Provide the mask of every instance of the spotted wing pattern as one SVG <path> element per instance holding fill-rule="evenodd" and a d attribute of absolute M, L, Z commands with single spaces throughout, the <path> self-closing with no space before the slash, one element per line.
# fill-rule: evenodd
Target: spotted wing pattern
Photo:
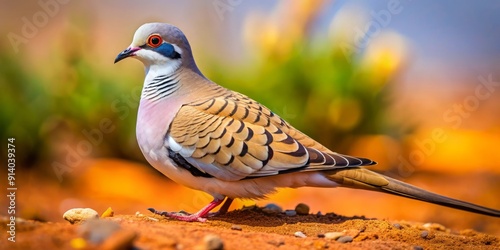
<path fill-rule="evenodd" d="M 370 160 L 342 155 L 333 152 L 289 125 L 281 118 L 262 105 L 241 94 L 223 89 L 226 94 L 185 105 L 178 112 L 171 125 L 166 138 L 169 149 L 184 159 L 189 164 L 188 168 L 195 168 L 208 176 L 230 181 L 297 171 L 325 170 L 372 164 Z"/>

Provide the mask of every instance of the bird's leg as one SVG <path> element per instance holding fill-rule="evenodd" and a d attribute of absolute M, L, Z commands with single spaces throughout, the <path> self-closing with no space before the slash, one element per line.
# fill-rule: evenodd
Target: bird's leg
<path fill-rule="evenodd" d="M 188 214 L 173 212 L 158 211 L 153 208 L 149 208 L 147 209 L 155 214 L 156 214 L 176 219 L 183 221 L 193 222 L 194 221 L 204 222 L 207 220 L 204 218 L 208 216 L 210 211 L 219 205 L 224 201 L 224 199 L 220 199 L 214 198 L 214 200 L 197 212 L 193 214 Z"/>
<path fill-rule="evenodd" d="M 231 204 L 234 199 L 228 197 L 224 203 L 218 211 L 213 213 L 209 213 L 208 216 L 211 217 L 225 214 L 227 213 L 229 208 Z"/>
<path fill-rule="evenodd" d="M 233 198 L 230 198 L 228 197 L 222 206 L 217 213 L 219 215 L 221 215 L 227 213 L 229 208 L 233 201 Z"/>

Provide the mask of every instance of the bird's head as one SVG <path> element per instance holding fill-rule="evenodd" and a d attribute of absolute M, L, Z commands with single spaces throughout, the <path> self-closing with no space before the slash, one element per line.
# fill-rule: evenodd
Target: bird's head
<path fill-rule="evenodd" d="M 147 23 L 138 28 L 129 47 L 120 53 L 119 53 L 114 62 L 116 63 L 126 58 L 131 57 L 137 58 L 139 60 L 148 68 L 153 66 L 168 67 L 176 69 L 184 63 L 184 66 L 190 66 L 190 64 L 195 67 L 193 58 L 192 58 L 190 46 L 185 36 L 181 30 L 172 25 L 164 23 Z"/>

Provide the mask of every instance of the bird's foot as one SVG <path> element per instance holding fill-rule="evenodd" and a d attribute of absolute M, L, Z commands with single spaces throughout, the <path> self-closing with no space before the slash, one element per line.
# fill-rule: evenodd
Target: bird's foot
<path fill-rule="evenodd" d="M 200 216 L 196 213 L 194 214 L 190 214 L 183 211 L 177 212 L 173 212 L 159 211 L 153 208 L 148 208 L 148 210 L 155 214 L 175 219 L 183 221 L 192 222 L 205 222 L 206 220 L 207 219 Z"/>
<path fill-rule="evenodd" d="M 192 214 L 189 214 L 185 212 L 170 212 L 158 211 L 153 208 L 149 208 L 148 210 L 155 214 L 183 221 L 192 222 L 198 221 L 199 222 L 204 222 L 206 221 L 206 217 L 211 216 L 210 213 L 211 210 L 221 204 L 224 199 L 218 199 L 216 198 L 206 206 L 196 213 Z M 226 209 L 226 204 L 223 205 L 222 212 L 225 212 L 231 203 L 233 200 L 225 202 L 228 203 L 227 207 Z M 225 211 L 224 210 L 225 207 Z"/>

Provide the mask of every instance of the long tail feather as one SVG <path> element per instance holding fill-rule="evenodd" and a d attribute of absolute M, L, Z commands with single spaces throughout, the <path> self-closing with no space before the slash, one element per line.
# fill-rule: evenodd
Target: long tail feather
<path fill-rule="evenodd" d="M 444 206 L 476 213 L 496 217 L 500 217 L 500 210 L 497 210 L 462 201 L 433 193 L 417 187 L 389 177 L 361 168 L 355 168 L 332 171 L 325 171 L 326 177 L 346 187 L 362 189 L 387 193 L 436 204 Z"/>

